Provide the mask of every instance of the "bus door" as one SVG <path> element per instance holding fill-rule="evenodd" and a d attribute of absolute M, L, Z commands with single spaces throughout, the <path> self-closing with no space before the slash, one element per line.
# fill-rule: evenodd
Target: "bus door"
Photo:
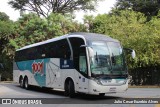
<path fill-rule="evenodd" d="M 87 63 L 85 62 L 87 62 L 86 58 L 87 60 L 86 55 L 86 47 L 82 47 L 80 46 L 85 45 L 85 43 L 83 39 L 78 37 L 70 37 L 69 40 L 71 44 L 73 52 L 73 63 L 75 70 L 75 81 L 77 82 L 75 82 L 77 90 L 80 92 L 86 92 L 84 93 L 88 92 L 88 79 L 86 78 L 88 74 L 87 67 Z"/>
<path fill-rule="evenodd" d="M 84 92 L 87 93 L 88 91 L 88 78 L 87 80 L 88 74 L 87 59 L 86 54 L 86 50 L 85 52 L 86 48 L 85 47 L 81 47 L 80 49 L 79 60 L 79 73 L 78 78 L 79 90 L 80 92 Z"/>

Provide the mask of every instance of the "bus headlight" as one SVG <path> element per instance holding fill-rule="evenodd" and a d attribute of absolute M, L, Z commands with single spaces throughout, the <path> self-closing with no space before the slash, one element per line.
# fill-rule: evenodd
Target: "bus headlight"
<path fill-rule="evenodd" d="M 103 80 L 105 79 L 103 79 L 97 80 L 97 83 L 103 85 L 122 85 L 126 84 L 127 80 L 128 79 L 120 79 L 122 80 L 118 79 L 109 79 Z"/>
<path fill-rule="evenodd" d="M 97 84 L 102 85 L 118 85 L 116 86 L 120 85 L 123 85 L 127 83 L 127 79 L 93 79 Z"/>

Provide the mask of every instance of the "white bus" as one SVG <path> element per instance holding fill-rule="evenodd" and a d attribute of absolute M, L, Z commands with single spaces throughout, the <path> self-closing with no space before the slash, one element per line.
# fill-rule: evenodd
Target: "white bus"
<path fill-rule="evenodd" d="M 123 92 L 128 89 L 128 73 L 125 59 L 123 49 L 119 41 L 105 35 L 92 33 L 84 33 L 79 32 L 73 33 L 51 39 L 41 42 L 26 46 L 22 48 L 17 50 L 15 54 L 15 61 L 13 67 L 13 77 L 14 81 L 19 83 L 22 88 L 28 89 L 31 85 L 56 89 L 60 89 L 65 90 L 64 94 L 74 98 L 76 93 L 82 93 L 98 95 L 104 96 L 107 93 L 112 93 Z"/>

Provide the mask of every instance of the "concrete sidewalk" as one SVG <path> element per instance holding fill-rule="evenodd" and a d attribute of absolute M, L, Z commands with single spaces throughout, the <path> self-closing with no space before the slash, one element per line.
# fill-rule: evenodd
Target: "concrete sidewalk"
<path fill-rule="evenodd" d="M 160 88 L 160 86 L 148 85 L 134 86 L 136 85 L 132 86 L 130 85 L 127 87 L 132 88 Z"/>

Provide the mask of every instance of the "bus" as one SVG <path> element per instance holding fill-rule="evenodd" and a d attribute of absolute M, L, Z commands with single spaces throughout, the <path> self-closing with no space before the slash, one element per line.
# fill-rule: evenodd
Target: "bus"
<path fill-rule="evenodd" d="M 75 32 L 41 42 L 33 44 L 23 47 L 20 49 L 16 50 L 15 55 L 15 60 L 13 66 L 13 80 L 18 83 L 19 83 L 22 88 L 29 89 L 30 86 L 34 86 L 45 87 L 55 89 L 59 89 L 64 90 L 65 96 L 75 97 L 76 93 L 81 93 L 97 95 L 103 96 L 108 93 L 125 92 L 128 88 L 128 74 L 127 67 L 125 59 L 124 50 L 121 45 L 119 41 L 108 36 L 100 34 L 92 33 L 79 32 Z M 136 51 L 132 50 L 132 56 L 135 57 L 135 52 Z"/>

